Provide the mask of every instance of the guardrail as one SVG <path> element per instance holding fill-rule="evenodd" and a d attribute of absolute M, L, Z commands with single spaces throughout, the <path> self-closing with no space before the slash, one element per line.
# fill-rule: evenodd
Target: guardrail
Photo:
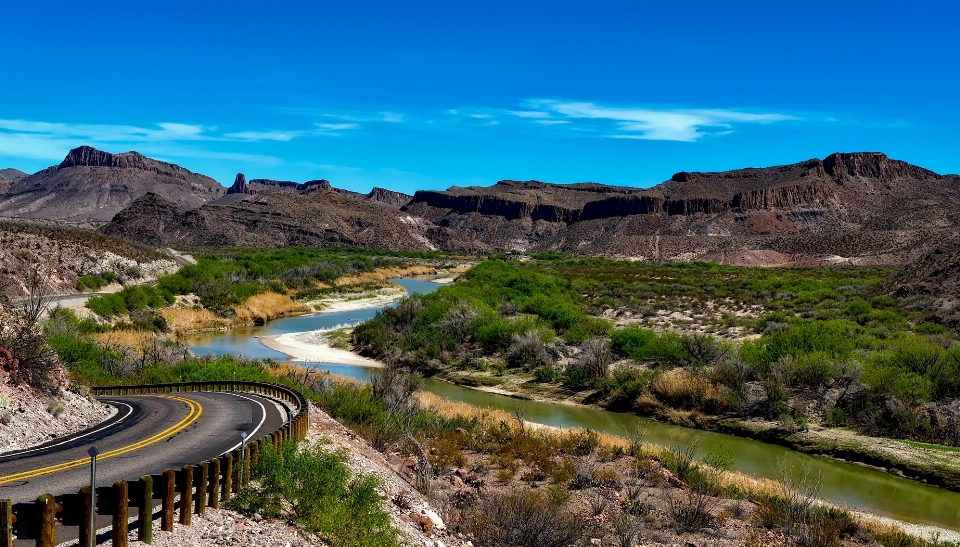
<path fill-rule="evenodd" d="M 179 523 L 190 525 L 192 514 L 204 514 L 206 507 L 218 508 L 221 501 L 228 501 L 232 494 L 249 482 L 250 465 L 256 463 L 261 447 L 268 443 L 279 449 L 284 440 L 304 438 L 309 426 L 309 413 L 306 398 L 297 391 L 280 385 L 245 381 L 210 381 L 126 386 L 92 387 L 91 392 L 97 396 L 109 396 L 207 391 L 214 392 L 240 391 L 262 395 L 296 405 L 297 413 L 289 412 L 289 419 L 281 428 L 240 449 L 234 450 L 212 459 L 177 470 L 167 469 L 160 474 L 144 475 L 133 481 L 118 480 L 111 486 L 96 487 L 95 504 L 91 507 L 90 486 L 85 486 L 77 493 L 67 493 L 59 495 L 43 494 L 35 501 L 15 503 L 8 499 L 0 499 L 0 547 L 12 547 L 13 539 L 35 539 L 37 547 L 51 547 L 55 546 L 55 525 L 58 521 L 61 526 L 80 526 L 80 539 L 88 537 L 91 514 L 112 515 L 112 542 L 114 546 L 126 547 L 128 535 L 128 509 L 131 505 L 138 510 L 137 533 L 139 541 L 152 544 L 153 500 L 161 500 L 161 531 L 172 531 L 175 511 L 179 507 Z"/>

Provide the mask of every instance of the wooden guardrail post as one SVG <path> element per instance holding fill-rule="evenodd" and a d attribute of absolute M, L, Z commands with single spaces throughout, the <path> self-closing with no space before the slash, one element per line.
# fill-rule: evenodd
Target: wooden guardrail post
<path fill-rule="evenodd" d="M 13 525 L 13 516 L 12 509 L 13 505 L 12 500 L 4 499 L 0 501 L 0 547 L 12 547 L 13 535 L 12 529 Z"/>
<path fill-rule="evenodd" d="M 222 498 L 223 501 L 229 501 L 231 494 L 233 467 L 233 453 L 228 453 L 223 456 L 224 461 L 223 472 L 223 476 L 224 480 Z"/>
<path fill-rule="evenodd" d="M 161 530 L 169 532 L 173 532 L 173 524 L 175 497 L 175 471 L 169 468 L 163 471 L 163 491 L 164 495 L 162 499 L 162 507 Z"/>
<path fill-rule="evenodd" d="M 249 445 L 244 448 L 242 461 L 243 461 L 241 473 L 241 486 L 244 487 L 248 485 L 250 481 L 250 465 L 253 452 L 253 447 Z"/>
<path fill-rule="evenodd" d="M 52 547 L 56 544 L 54 527 L 56 515 L 56 504 L 53 496 L 49 494 L 43 494 L 36 499 L 37 509 L 37 515 L 39 519 L 39 533 L 36 543 L 37 547 Z"/>
<path fill-rule="evenodd" d="M 112 547 L 127 547 L 128 543 L 128 485 L 124 480 L 119 480 L 114 483 L 113 488 L 116 497 L 115 501 L 116 505 L 113 512 L 112 527 Z"/>
<path fill-rule="evenodd" d="M 183 468 L 183 475 L 180 505 L 180 514 L 179 523 L 186 525 L 191 525 L 192 502 L 193 486 L 193 466 L 186 464 Z"/>
<path fill-rule="evenodd" d="M 140 498 L 137 502 L 138 514 L 138 540 L 148 544 L 152 543 L 153 505 L 153 478 L 149 475 L 144 475 L 139 480 Z"/>
<path fill-rule="evenodd" d="M 83 513 L 79 528 L 79 537 L 82 542 L 89 538 L 90 531 L 89 527 L 92 513 L 95 513 L 96 509 L 96 499 L 93 500 L 95 504 L 91 505 L 91 490 L 90 486 L 84 486 L 78 491 L 83 501 Z"/>
<path fill-rule="evenodd" d="M 220 461 L 217 457 L 211 460 L 211 464 L 209 478 L 209 506 L 214 509 L 219 509 L 220 483 Z"/>
<path fill-rule="evenodd" d="M 196 504 L 195 512 L 199 515 L 204 515 L 207 502 L 208 465 L 206 462 L 202 462 L 197 466 L 198 470 L 195 479 L 197 486 Z"/>
<path fill-rule="evenodd" d="M 234 460 L 233 487 L 233 492 L 238 492 L 242 486 L 241 484 L 242 474 L 244 463 L 244 450 L 240 449 L 233 450 Z"/>

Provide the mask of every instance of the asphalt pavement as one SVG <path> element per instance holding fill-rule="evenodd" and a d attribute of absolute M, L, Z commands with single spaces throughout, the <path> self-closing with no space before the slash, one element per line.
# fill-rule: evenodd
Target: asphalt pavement
<path fill-rule="evenodd" d="M 34 500 L 43 493 L 58 494 L 76 492 L 90 481 L 89 448 L 95 444 L 100 453 L 97 465 L 97 486 L 111 485 L 119 479 L 133 481 L 146 474 L 159 473 L 168 468 L 178 469 L 187 464 L 194 464 L 216 457 L 240 445 L 240 432 L 247 432 L 249 443 L 279 428 L 285 419 L 272 400 L 245 393 L 205 392 L 165 394 L 103 397 L 99 400 L 118 407 L 118 413 L 113 419 L 76 435 L 55 440 L 31 449 L 0 455 L 0 499 L 11 499 L 15 502 Z"/>

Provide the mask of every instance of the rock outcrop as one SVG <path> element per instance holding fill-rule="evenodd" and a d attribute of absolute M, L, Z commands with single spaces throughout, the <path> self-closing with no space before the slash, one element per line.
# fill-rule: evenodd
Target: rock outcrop
<path fill-rule="evenodd" d="M 559 249 L 583 254 L 668 259 L 752 260 L 760 256 L 786 256 L 795 263 L 842 261 L 895 264 L 920 255 L 924 244 L 935 234 L 953 229 L 960 223 L 960 176 L 946 176 L 874 153 L 837 154 L 789 165 L 718 172 L 678 172 L 666 182 L 648 189 L 613 187 L 590 183 L 559 185 L 537 182 L 502 181 L 490 187 L 452 187 L 445 191 L 418 191 L 403 210 L 434 223 L 427 236 L 439 247 L 463 252 L 524 251 Z"/>
<path fill-rule="evenodd" d="M 397 208 L 401 208 L 407 205 L 411 201 L 412 196 L 402 193 L 378 187 L 374 187 L 365 197 L 366 199 Z"/>
<path fill-rule="evenodd" d="M 134 201 L 150 191 L 186 207 L 197 207 L 225 195 L 225 189 L 212 178 L 192 172 L 177 165 L 148 158 L 136 152 L 114 154 L 83 146 L 70 151 L 61 163 L 29 176 L 15 180 L 0 197 L 0 216 L 62 220 L 77 222 L 104 222 Z"/>
<path fill-rule="evenodd" d="M 227 189 L 226 195 L 240 194 L 253 195 L 264 192 L 277 191 L 285 191 L 299 194 L 303 194 L 317 190 L 331 190 L 343 195 L 376 202 L 396 208 L 406 205 L 410 201 L 411 196 L 382 188 L 376 187 L 366 194 L 333 187 L 326 179 L 313 180 L 302 183 L 265 179 L 253 179 L 248 182 L 243 174 L 239 173 L 231 187 Z M 225 200 L 220 203 L 225 203 L 233 200 Z"/>

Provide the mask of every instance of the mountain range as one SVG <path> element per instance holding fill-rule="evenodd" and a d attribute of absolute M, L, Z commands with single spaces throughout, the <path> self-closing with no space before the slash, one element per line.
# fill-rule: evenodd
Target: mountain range
<path fill-rule="evenodd" d="M 208 177 L 131 152 L 114 155 L 85 146 L 71 151 L 59 165 L 0 184 L 0 215 L 97 223 L 102 232 L 150 244 L 295 245 L 346 245 L 418 250 L 436 249 L 477 254 L 505 251 L 559 250 L 581 255 L 660 260 L 702 260 L 741 265 L 837 264 L 902 264 L 916 260 L 960 227 L 960 176 L 939 174 L 877 153 L 838 153 L 789 165 L 718 172 L 679 172 L 661 184 L 645 189 L 589 183 L 569 184 L 506 180 L 487 187 L 452 187 L 444 191 L 422 190 L 410 196 L 378 187 L 366 194 L 339 189 L 322 179 L 303 182 L 251 179 L 240 174 L 228 189 Z"/>

